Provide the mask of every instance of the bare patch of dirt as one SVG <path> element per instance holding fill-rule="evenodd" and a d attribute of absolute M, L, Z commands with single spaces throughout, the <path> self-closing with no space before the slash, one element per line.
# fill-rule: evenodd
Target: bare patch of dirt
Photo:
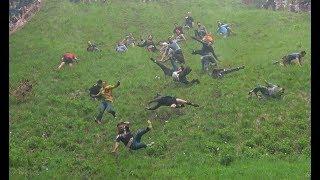
<path fill-rule="evenodd" d="M 16 90 L 13 91 L 12 95 L 16 97 L 19 101 L 21 101 L 25 100 L 27 96 L 31 93 L 33 86 L 31 82 L 27 79 L 25 80 L 23 80 L 19 85 Z"/>

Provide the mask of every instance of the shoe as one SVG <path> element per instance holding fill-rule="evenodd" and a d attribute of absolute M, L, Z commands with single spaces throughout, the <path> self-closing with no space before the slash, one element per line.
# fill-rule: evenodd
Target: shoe
<path fill-rule="evenodd" d="M 151 121 L 149 120 L 147 121 L 148 125 L 148 128 L 151 129 L 153 128 L 152 125 Z"/>

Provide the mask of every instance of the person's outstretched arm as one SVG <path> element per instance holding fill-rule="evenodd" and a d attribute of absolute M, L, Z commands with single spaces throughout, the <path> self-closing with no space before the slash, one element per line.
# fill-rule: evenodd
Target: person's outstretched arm
<path fill-rule="evenodd" d="M 120 142 L 115 142 L 113 150 L 110 152 L 115 153 L 118 151 L 119 143 Z"/>

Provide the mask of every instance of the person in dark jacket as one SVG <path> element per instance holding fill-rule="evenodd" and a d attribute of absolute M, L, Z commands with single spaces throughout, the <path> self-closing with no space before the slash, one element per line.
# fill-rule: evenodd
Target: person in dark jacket
<path fill-rule="evenodd" d="M 284 93 L 284 88 L 280 87 L 280 86 L 269 83 L 266 81 L 265 80 L 266 86 L 259 85 L 253 89 L 249 91 L 249 95 L 251 98 L 253 94 L 254 95 L 261 99 L 262 97 L 267 98 L 273 98 L 280 99 Z M 259 93 L 260 91 L 261 95 Z"/>
<path fill-rule="evenodd" d="M 181 108 L 186 106 L 184 105 L 190 105 L 195 107 L 199 107 L 199 105 L 197 104 L 191 103 L 193 102 L 188 101 L 178 98 L 171 96 L 163 96 L 158 93 L 157 94 L 153 100 L 148 102 L 148 107 L 146 107 L 146 110 L 155 110 L 162 106 L 169 106 L 172 108 Z"/>

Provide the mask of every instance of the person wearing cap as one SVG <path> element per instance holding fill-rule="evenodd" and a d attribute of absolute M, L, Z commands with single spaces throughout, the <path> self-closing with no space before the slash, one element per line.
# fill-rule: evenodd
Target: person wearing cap
<path fill-rule="evenodd" d="M 185 27 L 189 29 L 192 28 L 193 28 L 194 22 L 194 20 L 191 16 L 191 12 L 187 12 L 187 16 L 185 18 Z"/>
<path fill-rule="evenodd" d="M 191 38 L 201 43 L 202 45 L 202 46 L 201 50 L 193 50 L 192 53 L 194 55 L 198 54 L 201 55 L 201 59 L 202 69 L 204 71 L 209 72 L 209 67 L 210 65 L 215 66 L 217 66 L 218 58 L 215 53 L 214 49 L 212 45 L 212 42 L 207 39 L 201 40 L 200 40 L 195 37 L 193 37 Z"/>
<path fill-rule="evenodd" d="M 136 150 L 144 148 L 149 147 L 155 143 L 153 142 L 146 144 L 141 142 L 141 139 L 144 134 L 148 132 L 153 128 L 150 120 L 149 120 L 147 121 L 148 125 L 146 128 L 139 129 L 136 133 L 132 133 L 130 129 L 130 123 L 128 122 L 121 122 L 117 124 L 117 137 L 116 135 L 114 146 L 112 151 L 110 152 L 114 153 L 117 153 L 121 141 L 128 149 L 129 150 Z"/>
<path fill-rule="evenodd" d="M 73 63 L 77 62 L 78 59 L 76 55 L 73 53 L 67 52 L 69 53 L 66 53 L 62 56 L 61 61 L 62 61 L 60 65 L 58 66 L 58 70 L 62 68 L 65 64 L 69 64 L 70 68 L 73 64 Z"/>
<path fill-rule="evenodd" d="M 112 105 L 113 101 L 112 90 L 120 86 L 120 81 L 118 81 L 116 85 L 108 85 L 106 81 L 103 81 L 102 83 L 102 87 L 97 95 L 92 95 L 92 97 L 97 97 L 101 96 L 101 100 L 100 109 L 98 114 L 96 118 L 96 122 L 99 124 L 103 123 L 102 122 L 102 118 L 105 111 L 113 115 L 114 118 L 116 118 L 116 113 Z"/>

